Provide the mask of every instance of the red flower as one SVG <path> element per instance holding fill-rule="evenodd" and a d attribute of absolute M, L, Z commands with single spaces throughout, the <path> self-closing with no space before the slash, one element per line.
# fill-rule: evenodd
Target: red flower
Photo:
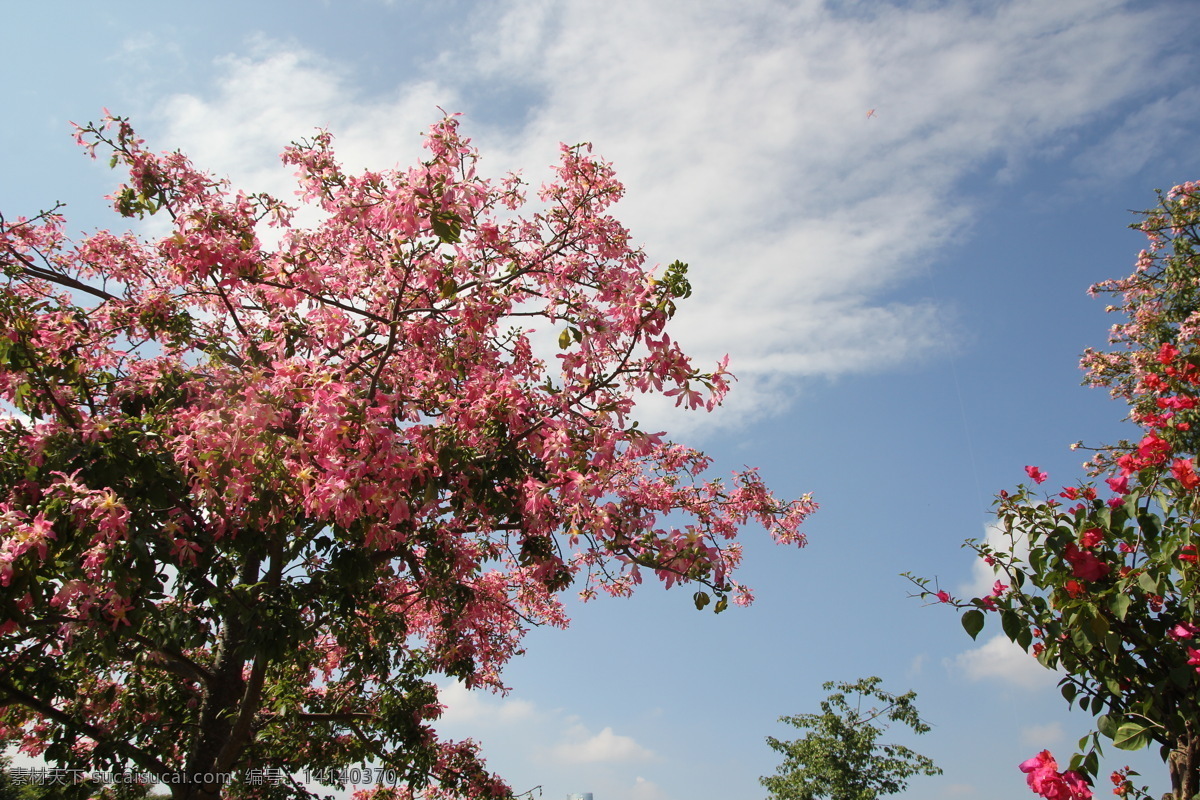
<path fill-rule="evenodd" d="M 1047 479 L 1047 475 L 1036 466 L 1026 466 L 1025 470 L 1028 476 L 1038 484 L 1042 483 Z"/>
<path fill-rule="evenodd" d="M 1171 470 L 1172 474 L 1182 485 L 1184 489 L 1189 491 L 1194 489 L 1200 485 L 1200 477 L 1196 474 L 1193 462 L 1189 459 L 1179 458 L 1172 463 Z"/>
<path fill-rule="evenodd" d="M 1088 548 L 1094 547 L 1103 541 L 1103 531 L 1099 528 L 1089 528 L 1084 531 L 1081 537 L 1081 543 L 1083 547 Z"/>
<path fill-rule="evenodd" d="M 1074 577 L 1081 578 L 1087 581 L 1097 581 L 1108 575 L 1110 569 L 1108 565 L 1089 552 L 1080 550 L 1073 542 L 1069 542 L 1065 548 L 1064 557 L 1072 567 L 1072 573 Z"/>
<path fill-rule="evenodd" d="M 1171 449 L 1170 444 L 1152 432 L 1146 435 L 1138 444 L 1137 451 L 1144 461 L 1145 465 L 1158 464 L 1164 462 Z"/>
<path fill-rule="evenodd" d="M 1170 363 L 1178 357 L 1180 352 L 1175 346 L 1169 343 L 1163 343 L 1157 355 L 1157 359 L 1160 363 L 1165 365 Z"/>

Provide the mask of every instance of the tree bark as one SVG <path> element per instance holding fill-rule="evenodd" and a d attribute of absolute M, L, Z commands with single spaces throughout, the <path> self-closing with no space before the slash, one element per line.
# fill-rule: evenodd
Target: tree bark
<path fill-rule="evenodd" d="M 1197 728 L 1197 723 L 1187 723 L 1185 735 L 1177 741 L 1176 749 L 1168 756 L 1168 767 L 1171 779 L 1172 793 L 1165 796 L 1164 800 L 1192 800 L 1200 795 L 1200 732 Z"/>

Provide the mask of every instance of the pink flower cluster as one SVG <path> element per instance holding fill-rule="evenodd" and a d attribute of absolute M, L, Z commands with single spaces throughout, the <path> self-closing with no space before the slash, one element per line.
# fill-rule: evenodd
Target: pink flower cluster
<path fill-rule="evenodd" d="M 1049 800 L 1090 800 L 1093 796 L 1091 788 L 1080 774 L 1074 771 L 1059 773 L 1056 761 L 1048 750 L 1044 750 L 1019 765 L 1020 770 L 1027 774 L 1027 783 L 1033 792 Z"/>
<path fill-rule="evenodd" d="M 310 228 L 294 224 L 295 209 L 265 195 L 245 195 L 199 171 L 181 153 L 151 153 L 123 119 L 109 116 L 105 125 L 79 131 L 85 147 L 106 143 L 130 173 L 111 199 L 125 217 L 167 210 L 169 229 L 157 240 L 100 232 L 71 245 L 58 215 L 0 222 L 0 251 L 9 274 L 0 296 L 0 397 L 35 422 L 0 425 L 0 444 L 36 476 L 33 487 L 5 486 L 0 494 L 0 587 L 39 585 L 47 601 L 0 619 L 0 636 L 34 619 L 47 631 L 65 616 L 103 637 L 172 629 L 163 619 L 201 619 L 186 652 L 171 646 L 113 670 L 138 673 L 172 715 L 193 707 L 205 690 L 177 676 L 204 674 L 229 607 L 305 604 L 294 629 L 306 631 L 270 673 L 296 685 L 255 692 L 289 698 L 287 713 L 263 705 L 219 710 L 259 742 L 291 736 L 276 720 L 305 714 L 376 720 L 395 676 L 388 672 L 355 677 L 354 647 L 381 666 L 420 662 L 426 671 L 501 690 L 500 673 L 531 624 L 566 625 L 560 594 L 570 588 L 626 595 L 648 575 L 667 585 L 698 582 L 721 596 L 716 609 L 753 598 L 734 578 L 742 553 L 734 539 L 745 524 L 757 521 L 781 544 L 804 546 L 801 524 L 817 507 L 809 496 L 781 502 L 752 468 L 723 481 L 703 477 L 711 459 L 630 421 L 638 397 L 655 392 L 690 408 L 715 408 L 730 386 L 726 360 L 701 372 L 666 330 L 677 300 L 689 293 L 682 263 L 656 273 L 608 208 L 624 193 L 611 167 L 583 146 L 562 148 L 555 176 L 529 212 L 518 177 L 492 182 L 476 174 L 477 154 L 451 116 L 432 126 L 425 143 L 430 157 L 411 169 L 349 174 L 339 166 L 325 131 L 283 153 L 320 221 Z M 148 457 L 65 474 L 41 468 L 48 455 L 91 446 L 103 453 L 114 441 Z M 38 742 L 37 715 L 0 708 L 1 738 Z M 162 737 L 116 707 L 87 719 L 134 737 Z M 434 770 L 470 775 L 475 751 L 450 743 Z M 265 668 L 245 647 L 228 673 Z M 162 489 L 151 503 L 125 471 Z M 488 776 L 475 789 L 486 797 L 503 789 Z M 72 631 L 63 629 L 55 644 L 69 657 Z M 171 592 L 203 607 L 183 611 Z"/>

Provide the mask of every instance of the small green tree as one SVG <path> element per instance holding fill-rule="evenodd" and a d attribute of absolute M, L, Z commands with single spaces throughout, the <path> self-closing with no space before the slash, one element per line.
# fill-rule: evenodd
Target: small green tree
<path fill-rule="evenodd" d="M 884 721 L 903 723 L 919 734 L 927 733 L 931 727 L 921 720 L 915 705 L 916 692 L 896 696 L 879 689 L 881 678 L 869 676 L 854 683 L 825 683 L 822 688 L 826 691 L 837 688 L 821 705 L 822 713 L 780 717 L 780 721 L 810 732 L 801 739 L 786 742 L 767 736 L 767 744 L 785 757 L 776 775 L 759 778 L 774 800 L 812 800 L 823 797 L 832 800 L 870 800 L 905 790 L 909 777 L 916 774 L 939 775 L 943 772 L 931 760 L 902 745 L 878 743 L 879 736 L 889 727 Z M 864 700 L 878 700 L 883 706 L 863 709 Z M 857 695 L 852 709 L 847 694 Z"/>

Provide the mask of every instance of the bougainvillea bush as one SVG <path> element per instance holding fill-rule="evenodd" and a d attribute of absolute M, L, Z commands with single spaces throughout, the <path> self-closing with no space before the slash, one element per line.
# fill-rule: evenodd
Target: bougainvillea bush
<path fill-rule="evenodd" d="M 247 195 L 195 169 L 183 155 L 150 153 L 124 118 L 78 128 L 79 142 L 130 173 L 111 199 L 124 217 L 161 214 L 171 225 L 160 239 L 100 232 L 72 243 L 56 211 L 0 223 L 0 396 L 16 410 L 0 427 L 0 737 L 65 769 L 139 772 L 163 783 L 175 798 L 309 797 L 307 777 L 368 763 L 396 782 L 384 795 L 509 797 L 510 789 L 482 766 L 475 743 L 440 741 L 432 728 L 441 711 L 434 681 L 452 678 L 495 690 L 528 625 L 568 623 L 558 598 L 565 591 L 627 595 L 646 578 L 694 586 L 696 606 L 750 602 L 749 591 L 734 581 L 739 526 L 756 519 L 780 542 L 804 545 L 799 523 L 816 507 L 809 499 L 779 502 L 751 469 L 726 482 L 700 479 L 710 459 L 638 427 L 629 416 L 640 393 L 661 393 L 688 407 L 714 407 L 728 390 L 726 365 L 700 373 L 665 329 L 679 299 L 690 293 L 683 263 L 653 272 L 608 209 L 623 193 L 611 169 L 585 146 L 563 147 L 557 173 L 529 212 L 519 178 L 490 182 L 476 174 L 477 155 L 451 116 L 430 128 L 427 160 L 412 169 L 349 174 L 337 164 L 327 132 L 286 149 L 282 160 L 296 168 L 302 202 L 320 209 L 314 227 L 293 225 L 294 206 L 264 195 Z M 93 782 L 63 787 L 64 797 L 108 790 Z"/>
<path fill-rule="evenodd" d="M 1000 574 L 989 596 L 959 601 L 944 592 L 924 594 L 963 608 L 962 623 L 972 638 L 995 616 L 1006 635 L 1048 668 L 1065 672 L 1060 684 L 1064 698 L 1097 716 L 1097 730 L 1085 737 L 1064 773 L 1047 750 L 1020 765 L 1033 791 L 1055 800 L 1092 797 L 1091 783 L 1098 773 L 1101 735 L 1118 748 L 1134 750 L 1156 743 L 1168 771 L 1174 800 L 1190 800 L 1200 794 L 1200 485 L 1196 462 L 1200 441 L 1200 182 L 1176 186 L 1137 226 L 1150 238 L 1132 276 L 1094 286 L 1092 291 L 1117 295 L 1119 303 L 1108 308 L 1125 318 L 1111 329 L 1112 352 L 1087 351 L 1082 362 L 1089 384 L 1106 387 L 1132 407 L 1128 418 L 1140 428 L 1140 439 L 1098 449 L 1088 466 L 1095 482 L 1083 482 L 1043 494 L 1026 485 L 998 496 L 998 521 L 1009 543 L 1003 549 L 975 541 L 967 543 Z M 1144 796 L 1125 768 L 1110 774 L 1117 795 Z M 1044 471 L 1032 465 L 1025 470 L 1036 486 L 1050 480 Z"/>

